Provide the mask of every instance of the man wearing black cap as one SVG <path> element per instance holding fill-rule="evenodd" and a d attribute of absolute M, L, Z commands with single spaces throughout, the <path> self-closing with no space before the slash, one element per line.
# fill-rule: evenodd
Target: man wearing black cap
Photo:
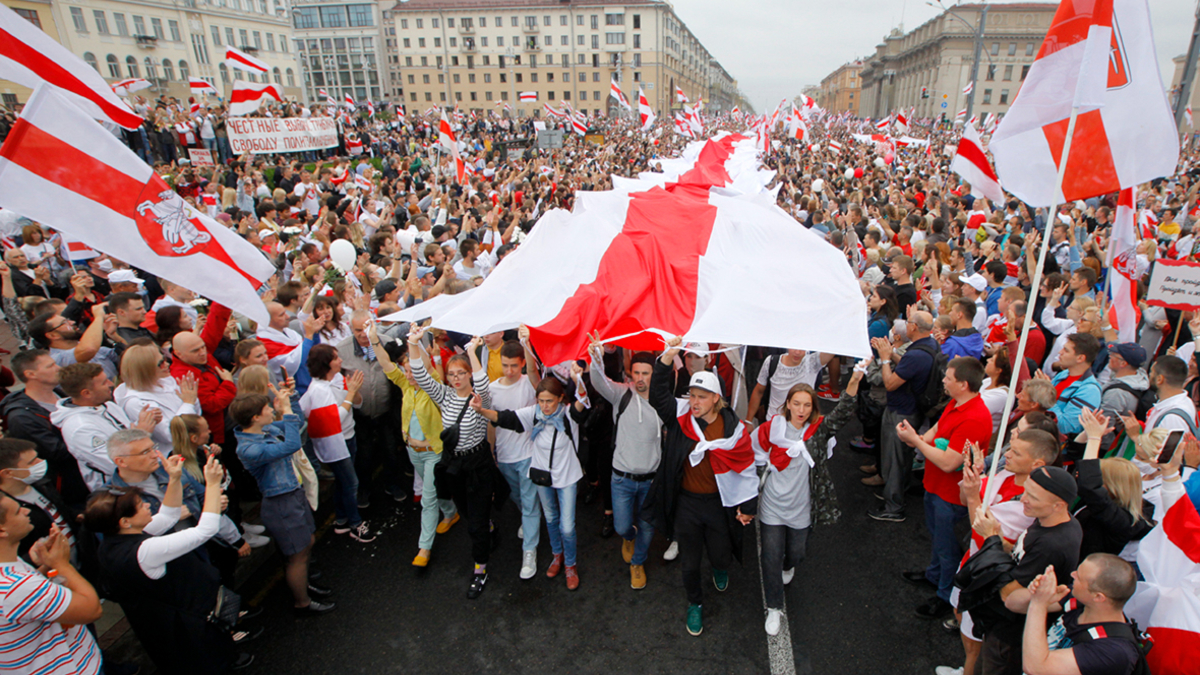
<path fill-rule="evenodd" d="M 1042 466 L 1031 473 L 1021 500 L 1024 514 L 1037 519 L 1018 539 L 1011 553 L 1018 564 L 1012 571 L 1013 580 L 1001 589 L 1000 596 L 1011 615 L 990 628 L 985 634 L 979 662 L 981 675 L 1022 675 L 1021 655 L 1024 619 L 1031 597 L 1028 587 L 1033 580 L 1051 565 L 1065 578 L 1077 568 L 1082 540 L 1082 528 L 1068 509 L 1078 494 L 1074 478 L 1063 468 Z M 974 524 L 975 531 L 986 538 L 1000 535 L 1000 525 L 994 517 L 980 511 Z"/>
<path fill-rule="evenodd" d="M 1109 358 L 1108 367 L 1112 377 L 1103 389 L 1100 408 L 1104 415 L 1113 420 L 1136 414 L 1138 405 L 1149 386 L 1149 380 L 1145 372 L 1141 370 L 1147 359 L 1146 351 L 1140 344 L 1134 342 L 1108 345 Z M 1101 447 L 1110 448 L 1114 432 L 1108 431 L 1102 440 Z"/>

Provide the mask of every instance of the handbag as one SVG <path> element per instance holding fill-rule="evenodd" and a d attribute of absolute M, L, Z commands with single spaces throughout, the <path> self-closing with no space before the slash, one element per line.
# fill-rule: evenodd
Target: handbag
<path fill-rule="evenodd" d="M 222 585 L 218 591 L 216 603 L 213 610 L 209 614 L 206 621 L 225 631 L 232 631 L 237 624 L 240 612 L 241 598 L 237 593 Z"/>
<path fill-rule="evenodd" d="M 443 447 L 443 453 L 448 452 L 452 452 L 456 450 L 460 436 L 460 426 L 470 401 L 464 401 L 463 405 L 453 425 L 442 430 L 440 437 Z"/>
<path fill-rule="evenodd" d="M 549 465 L 549 470 L 535 468 L 531 466 L 529 469 L 528 475 L 531 482 L 536 485 L 546 487 L 552 487 L 552 472 L 558 430 L 556 426 L 553 434 Z M 574 441 L 570 434 L 568 421 L 566 428 L 568 437 L 574 447 Z"/>

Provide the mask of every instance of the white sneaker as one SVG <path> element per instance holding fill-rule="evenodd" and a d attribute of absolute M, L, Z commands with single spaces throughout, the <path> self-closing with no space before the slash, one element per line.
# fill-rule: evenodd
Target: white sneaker
<path fill-rule="evenodd" d="M 268 537 L 261 535 L 253 534 L 248 531 L 243 536 L 243 540 L 253 548 L 260 548 L 267 545 L 270 541 Z"/>
<path fill-rule="evenodd" d="M 791 569 L 783 570 L 782 575 L 782 581 L 785 586 L 790 584 L 794 577 L 795 572 L 794 568 Z"/>
<path fill-rule="evenodd" d="M 244 522 L 242 524 L 243 532 L 256 535 L 264 535 L 266 531 L 265 526 Z"/>
<path fill-rule="evenodd" d="M 523 540 L 524 536 L 523 525 L 518 528 L 517 538 Z"/>
<path fill-rule="evenodd" d="M 663 558 L 666 561 L 672 561 L 676 559 L 678 555 L 678 543 L 673 540 L 668 548 L 664 553 Z"/>
<path fill-rule="evenodd" d="M 534 550 L 523 551 L 523 559 L 522 566 L 520 570 L 520 578 L 523 580 L 531 579 L 536 574 L 537 566 L 537 552 Z"/>
<path fill-rule="evenodd" d="M 946 666 L 939 666 L 935 668 L 935 675 L 963 675 L 963 667 L 953 668 Z"/>
<path fill-rule="evenodd" d="M 765 624 L 765 629 L 768 635 L 773 636 L 777 635 L 780 631 L 782 615 L 782 611 L 777 609 L 768 609 Z"/>

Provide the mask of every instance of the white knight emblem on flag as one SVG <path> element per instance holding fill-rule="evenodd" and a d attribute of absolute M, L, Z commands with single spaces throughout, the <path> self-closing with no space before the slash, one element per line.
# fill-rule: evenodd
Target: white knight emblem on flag
<path fill-rule="evenodd" d="M 157 193 L 158 200 L 145 200 L 136 207 L 139 215 L 158 224 L 161 228 L 161 238 L 169 245 L 170 251 L 176 255 L 187 255 L 195 253 L 212 239 L 211 234 L 201 230 L 197 219 L 189 217 L 185 204 L 180 196 L 172 190 L 167 190 Z M 147 237 L 147 242 L 157 250 L 151 237 Z M 143 226 L 142 231 L 144 236 L 148 234 Z"/>

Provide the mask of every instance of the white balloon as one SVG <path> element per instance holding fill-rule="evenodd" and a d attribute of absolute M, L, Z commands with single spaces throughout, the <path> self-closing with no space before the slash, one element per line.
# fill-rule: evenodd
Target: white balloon
<path fill-rule="evenodd" d="M 356 261 L 356 252 L 353 244 L 346 240 L 340 239 L 331 243 L 329 253 L 331 261 L 345 273 L 352 269 Z"/>
<path fill-rule="evenodd" d="M 854 175 L 854 171 L 852 168 L 848 168 L 845 173 L 844 175 L 846 179 L 853 179 L 855 174 Z"/>
<path fill-rule="evenodd" d="M 405 230 L 398 230 L 395 235 L 395 241 L 401 252 L 405 254 L 409 253 L 412 246 L 415 242 L 416 234 Z"/>
<path fill-rule="evenodd" d="M 879 168 L 882 168 L 886 166 L 886 164 L 883 158 L 879 158 L 877 157 L 874 161 L 874 165 Z"/>

